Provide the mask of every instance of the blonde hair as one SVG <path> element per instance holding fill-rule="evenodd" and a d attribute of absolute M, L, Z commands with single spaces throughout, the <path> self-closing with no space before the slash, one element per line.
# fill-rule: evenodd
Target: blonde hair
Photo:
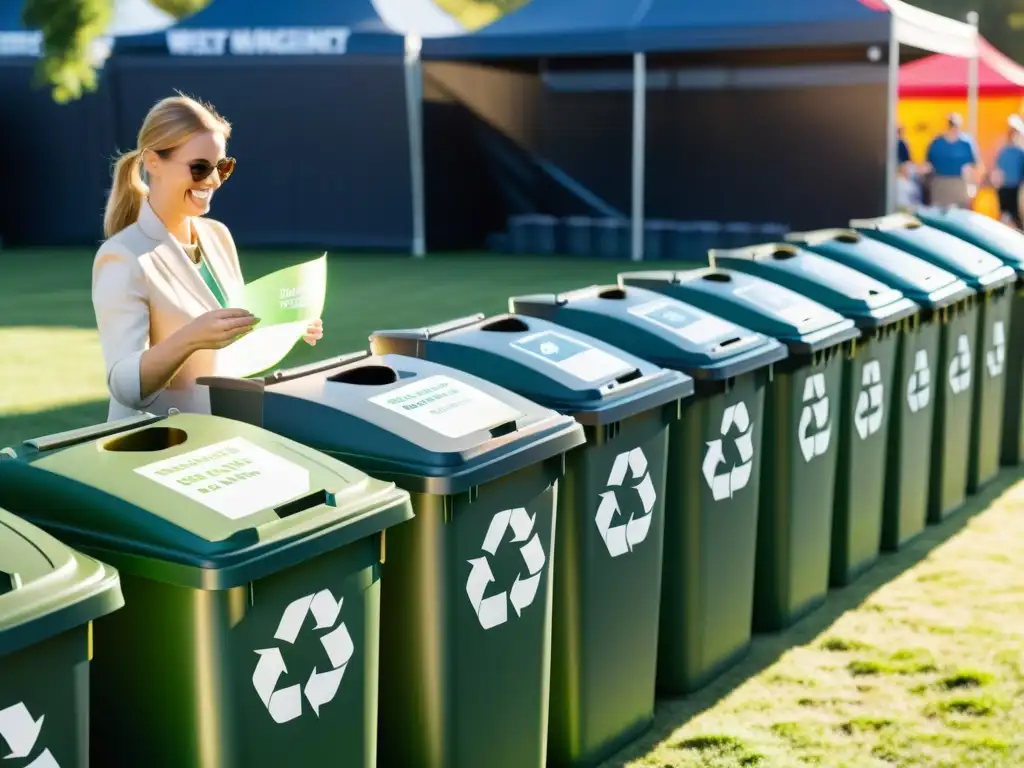
<path fill-rule="evenodd" d="M 148 150 L 165 155 L 197 134 L 207 132 L 217 132 L 230 139 L 231 125 L 211 107 L 180 93 L 176 96 L 165 98 L 153 106 L 146 116 L 138 134 L 136 148 L 120 156 L 114 165 L 112 184 L 104 214 L 104 232 L 108 239 L 135 222 L 149 190 L 141 175 L 143 153 Z"/>

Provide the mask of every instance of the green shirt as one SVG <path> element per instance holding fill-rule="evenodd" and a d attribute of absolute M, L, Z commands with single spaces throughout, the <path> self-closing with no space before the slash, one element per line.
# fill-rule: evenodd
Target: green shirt
<path fill-rule="evenodd" d="M 213 274 L 203 253 L 200 245 L 198 242 L 191 248 L 186 248 L 187 252 L 192 251 L 194 262 L 194 255 L 199 255 L 199 262 L 196 266 L 201 276 L 219 304 L 221 308 L 226 308 L 228 304 L 226 297 L 216 278 Z"/>

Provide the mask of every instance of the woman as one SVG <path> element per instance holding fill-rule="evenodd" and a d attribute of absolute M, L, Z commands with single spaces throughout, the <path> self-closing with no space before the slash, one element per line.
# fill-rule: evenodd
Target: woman
<path fill-rule="evenodd" d="M 110 402 L 108 420 L 124 418 L 142 411 L 165 413 L 172 407 L 184 412 L 210 413 L 208 390 L 195 383 L 199 377 L 216 373 L 217 353 L 260 322 L 248 310 L 231 308 L 231 299 L 241 294 L 243 279 L 234 240 L 224 224 L 205 218 L 216 191 L 234 171 L 235 160 L 225 155 L 231 126 L 211 109 L 190 98 L 180 96 L 163 99 L 150 110 L 139 132 L 137 148 L 117 159 L 104 219 L 106 240 L 97 251 L 93 267 L 92 296 L 105 361 Z M 308 327 L 304 340 L 313 346 L 322 336 L 322 323 L 318 319 Z"/>

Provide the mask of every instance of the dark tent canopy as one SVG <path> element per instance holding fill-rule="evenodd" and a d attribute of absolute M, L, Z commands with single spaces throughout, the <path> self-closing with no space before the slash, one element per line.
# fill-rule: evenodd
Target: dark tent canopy
<path fill-rule="evenodd" d="M 679 0 L 589 0 L 584 11 L 576 0 L 533 0 L 517 11 L 472 34 L 424 40 L 423 57 L 440 59 L 537 56 L 583 56 L 703 50 L 738 50 L 756 48 L 865 44 L 886 42 L 889 34 L 889 18 L 854 0 L 711 0 L 702 3 Z"/>
<path fill-rule="evenodd" d="M 301 2 L 281 2 L 277 0 L 215 0 L 203 10 L 181 21 L 165 32 L 121 38 L 117 42 L 117 50 L 136 52 L 148 50 L 165 51 L 175 55 L 252 55 L 403 54 L 404 38 L 385 24 L 369 0 L 305 0 Z"/>

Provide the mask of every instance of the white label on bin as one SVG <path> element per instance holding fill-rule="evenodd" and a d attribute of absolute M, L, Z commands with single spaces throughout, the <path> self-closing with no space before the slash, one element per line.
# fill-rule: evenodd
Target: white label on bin
<path fill-rule="evenodd" d="M 303 671 L 287 668 L 280 647 L 274 645 L 254 651 L 259 656 L 252 678 L 253 687 L 274 722 L 282 724 L 300 717 L 303 713 L 303 697 L 316 716 L 320 716 L 321 707 L 330 704 L 336 696 L 348 664 L 356 651 L 353 640 L 344 622 L 339 620 L 344 599 L 336 599 L 329 588 L 291 601 L 283 612 L 273 639 L 294 646 L 304 626 L 317 635 L 325 654 L 307 677 Z"/>
<path fill-rule="evenodd" d="M 0 741 L 6 744 L 8 753 L 4 759 L 28 759 L 35 750 L 44 723 L 45 715 L 41 715 L 37 720 L 22 701 L 0 711 Z M 48 749 L 43 749 L 28 768 L 59 768 L 59 764 Z"/>
<path fill-rule="evenodd" d="M 732 323 L 704 312 L 692 309 L 672 300 L 659 300 L 628 308 L 629 312 L 673 333 L 694 344 L 703 344 L 731 333 L 738 333 L 739 329 Z"/>
<path fill-rule="evenodd" d="M 791 323 L 798 329 L 827 312 L 831 314 L 830 310 L 823 311 L 823 307 L 793 291 L 772 285 L 759 284 L 742 288 L 735 291 L 735 295 L 742 298 L 761 309 L 769 312 Z"/>
<path fill-rule="evenodd" d="M 527 354 L 554 365 L 569 374 L 588 383 L 608 379 L 633 371 L 634 367 L 619 358 L 582 341 L 562 334 L 550 331 L 544 331 L 517 339 L 509 345 Z"/>
<path fill-rule="evenodd" d="M 520 411 L 490 395 L 463 382 L 446 376 L 430 376 L 371 398 L 370 402 L 402 415 L 431 430 L 450 438 L 458 438 L 516 420 L 523 415 Z"/>
<path fill-rule="evenodd" d="M 134 469 L 137 473 L 202 504 L 229 519 L 239 519 L 273 507 L 309 492 L 310 488 L 309 472 L 304 468 L 280 457 L 242 438 L 233 438 Z"/>
<path fill-rule="evenodd" d="M 753 440 L 753 424 L 745 403 L 741 401 L 725 408 L 720 426 L 719 438 L 708 442 L 702 466 L 702 473 L 715 501 L 731 498 L 738 492 L 747 486 L 751 477 L 754 453 Z M 731 453 L 735 456 L 731 463 L 727 460 L 724 442 L 733 433 Z"/>
<path fill-rule="evenodd" d="M 647 538 L 653 518 L 653 512 L 657 497 L 655 487 L 650 475 L 647 458 L 639 446 L 631 450 L 619 453 L 614 460 L 606 485 L 605 491 L 600 494 L 600 501 L 594 520 L 611 558 L 617 557 L 633 551 Z M 640 503 L 640 509 L 629 512 L 628 517 L 619 505 L 619 495 L 635 493 Z M 631 484 L 624 488 L 628 476 Z"/>

